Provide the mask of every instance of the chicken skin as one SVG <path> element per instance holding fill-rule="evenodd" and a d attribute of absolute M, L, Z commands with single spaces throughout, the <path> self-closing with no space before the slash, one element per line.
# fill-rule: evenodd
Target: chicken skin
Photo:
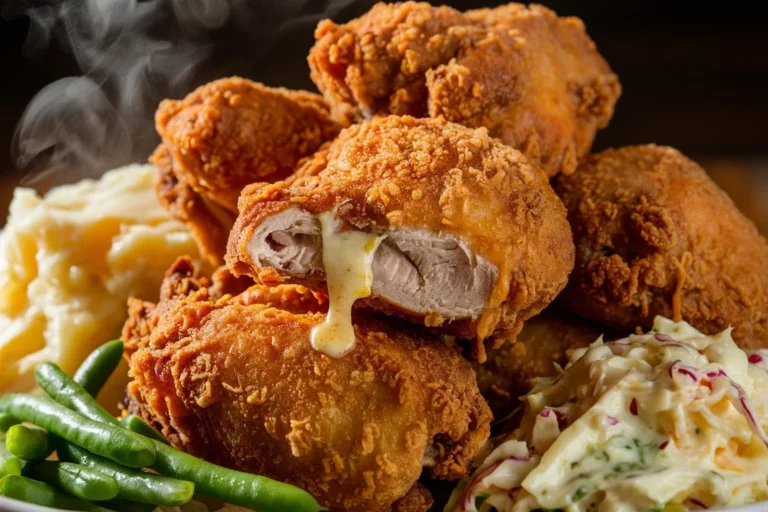
<path fill-rule="evenodd" d="M 228 287 L 196 277 L 190 259 L 179 259 L 167 276 L 158 305 L 133 300 L 123 334 L 130 356 L 129 408 L 159 428 L 174 446 L 221 465 L 259 474 L 303 487 L 331 510 L 416 512 L 427 510 L 431 503 L 428 491 L 416 483 L 424 467 L 436 479 L 457 479 L 465 474 L 481 443 L 488 437 L 491 414 L 478 389 L 470 364 L 440 340 L 393 322 L 385 323 L 360 311 L 354 318 L 357 346 L 343 358 L 332 358 L 312 349 L 309 339 L 310 328 L 322 321 L 324 305 L 305 288 L 287 284 L 277 292 L 257 283 L 238 296 L 224 293 Z"/>
<path fill-rule="evenodd" d="M 504 418 L 520 405 L 518 398 L 529 392 L 535 379 L 557 375 L 557 365 L 564 366 L 573 350 L 589 346 L 603 334 L 597 327 L 553 305 L 538 315 L 528 320 L 514 343 L 509 343 L 488 351 L 488 360 L 483 364 L 473 363 L 478 382 L 478 386 L 497 420 Z"/>
<path fill-rule="evenodd" d="M 438 117 L 471 127 L 486 127 L 491 135 L 518 149 L 552 176 L 562 172 L 568 174 L 576 169 L 578 160 L 588 153 L 597 130 L 607 126 L 621 91 L 619 82 L 586 33 L 582 21 L 572 17 L 560 18 L 544 6 L 513 3 L 493 9 L 471 10 L 463 13 L 448 7 L 433 7 L 426 3 L 376 4 L 367 14 L 344 25 L 337 25 L 328 19 L 320 23 L 315 33 L 316 43 L 308 56 L 312 79 L 330 105 L 334 118 L 345 126 L 381 114 L 411 115 L 417 117 Z"/>
<path fill-rule="evenodd" d="M 198 193 L 188 184 L 180 180 L 179 175 L 174 171 L 172 158 L 169 150 L 164 144 L 160 144 L 149 160 L 158 168 L 158 175 L 155 184 L 155 193 L 160 203 L 175 219 L 184 223 L 190 231 L 200 249 L 201 253 L 213 267 L 219 265 L 223 262 L 224 251 L 230 231 L 235 221 L 236 215 L 228 210 L 206 199 L 204 195 Z"/>
<path fill-rule="evenodd" d="M 486 129 L 472 129 L 437 119 L 391 116 L 376 118 L 347 129 L 313 162 L 307 162 L 292 180 L 270 184 L 255 184 L 245 188 L 240 200 L 240 214 L 230 237 L 227 262 L 234 275 L 249 275 L 265 283 L 286 279 L 324 291 L 328 267 L 344 255 L 324 253 L 323 247 L 338 233 L 365 233 L 377 239 L 372 242 L 370 297 L 364 302 L 376 308 L 460 337 L 501 341 L 514 338 L 525 320 L 541 311 L 565 286 L 575 258 L 572 238 L 563 207 L 543 172 L 527 162 L 521 153 L 490 137 Z M 483 344 L 477 343 L 475 357 L 484 360 Z M 331 224 L 329 236 L 322 223 Z"/>
<path fill-rule="evenodd" d="M 768 243 L 758 233 L 754 224 L 741 214 L 725 193 L 717 187 L 699 166 L 672 148 L 646 145 L 609 150 L 589 157 L 575 175 L 558 177 L 556 188 L 567 208 L 576 246 L 576 267 L 567 288 L 561 296 L 561 302 L 574 313 L 622 330 L 650 329 L 655 314 L 686 321 L 706 334 L 713 334 L 732 326 L 734 340 L 743 348 L 768 348 Z"/>
<path fill-rule="evenodd" d="M 338 126 L 330 120 L 328 109 L 320 96 L 308 92 L 266 87 L 257 83 L 237 77 L 218 80 L 202 86 L 182 100 L 163 100 L 156 113 L 155 122 L 163 143 L 151 159 L 161 170 L 157 187 L 159 200 L 178 218 L 188 224 L 211 263 L 222 264 L 226 238 L 237 213 L 237 199 L 244 186 L 259 181 L 276 181 L 289 175 L 303 157 L 313 154 L 324 142 L 333 138 L 338 133 Z"/>

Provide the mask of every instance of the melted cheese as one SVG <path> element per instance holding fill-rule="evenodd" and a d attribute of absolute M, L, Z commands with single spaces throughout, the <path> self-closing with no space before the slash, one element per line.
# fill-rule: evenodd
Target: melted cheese
<path fill-rule="evenodd" d="M 332 357 L 341 357 L 354 347 L 355 336 L 351 318 L 352 306 L 356 300 L 370 296 L 372 279 L 372 260 L 380 239 L 374 235 L 358 231 L 337 232 L 332 213 L 326 213 L 319 216 L 322 228 L 323 251 L 322 256 L 325 269 L 329 298 L 329 310 L 324 322 L 314 327 L 311 333 L 311 341 L 313 348 Z"/>

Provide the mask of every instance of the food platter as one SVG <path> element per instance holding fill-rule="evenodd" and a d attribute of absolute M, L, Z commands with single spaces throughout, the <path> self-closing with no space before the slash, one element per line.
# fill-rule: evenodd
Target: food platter
<path fill-rule="evenodd" d="M 218 510 L 396 512 L 478 512 L 587 511 L 688 512 L 737 505 L 746 511 L 766 510 L 768 492 L 768 328 L 768 244 L 754 224 L 698 163 L 672 147 L 644 143 L 594 152 L 593 139 L 609 124 L 622 93 L 621 82 L 579 21 L 537 5 L 514 4 L 466 11 L 410 2 L 378 5 L 348 24 L 320 21 L 307 62 L 319 94 L 264 85 L 238 76 L 218 79 L 158 104 L 154 122 L 160 142 L 145 164 L 130 165 L 44 193 L 16 188 L 0 249 L 0 495 L 67 509 L 214 512 Z M 0 510 L 38 510 L 31 505 L 0 500 Z"/>

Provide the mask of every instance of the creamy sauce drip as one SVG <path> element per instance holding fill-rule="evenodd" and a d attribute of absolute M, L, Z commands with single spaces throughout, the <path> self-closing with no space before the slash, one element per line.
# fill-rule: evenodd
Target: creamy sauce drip
<path fill-rule="evenodd" d="M 322 256 L 325 269 L 329 300 L 329 310 L 324 321 L 313 328 L 311 334 L 311 342 L 314 349 L 332 357 L 342 357 L 354 347 L 355 336 L 351 318 L 352 306 L 356 300 L 370 296 L 371 292 L 373 257 L 381 238 L 369 233 L 354 231 L 337 232 L 333 214 L 328 212 L 319 216 L 322 229 L 323 250 Z"/>

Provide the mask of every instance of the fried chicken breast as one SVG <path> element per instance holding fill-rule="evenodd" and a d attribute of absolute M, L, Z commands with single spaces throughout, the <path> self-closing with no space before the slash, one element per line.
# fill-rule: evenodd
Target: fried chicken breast
<path fill-rule="evenodd" d="M 743 348 L 768 348 L 768 243 L 758 233 L 754 224 L 741 214 L 725 193 L 717 187 L 699 166 L 672 148 L 651 145 L 608 150 L 589 157 L 575 175 L 558 177 L 555 188 L 566 205 L 576 244 L 576 267 L 561 298 L 562 304 L 577 314 L 620 329 L 650 328 L 655 314 L 686 321 L 706 334 L 713 334 L 732 326 L 734 339 Z"/>
<path fill-rule="evenodd" d="M 417 321 L 438 330 L 468 338 L 514 339 L 525 321 L 548 305 L 565 285 L 574 257 L 571 235 L 563 207 L 540 169 L 528 163 L 521 153 L 490 137 L 486 129 L 472 129 L 437 119 L 391 116 L 377 118 L 347 129 L 318 157 L 320 165 L 306 164 L 310 170 L 291 180 L 272 184 L 255 184 L 244 189 L 240 202 L 240 214 L 230 237 L 227 261 L 235 275 L 250 275 L 264 282 L 286 279 L 324 290 L 327 266 L 344 255 L 322 253 L 328 241 L 322 223 L 333 223 L 331 233 L 367 233 L 377 237 L 371 260 L 371 295 L 367 303 L 380 310 Z M 482 343 L 476 356 L 483 360 Z"/>
<path fill-rule="evenodd" d="M 568 174 L 575 170 L 579 159 L 589 152 L 597 130 L 607 126 L 621 91 L 619 82 L 586 33 L 582 21 L 572 17 L 560 18 L 552 11 L 539 5 L 510 4 L 493 9 L 472 10 L 463 13 L 448 7 L 432 7 L 427 3 L 406 2 L 390 4 L 379 3 L 363 16 L 341 26 L 329 20 L 322 21 L 315 32 L 316 42 L 308 57 L 313 80 L 330 105 L 335 120 L 347 125 L 378 115 L 387 114 L 438 117 L 471 127 L 486 127 L 491 135 L 518 149 L 552 176 L 560 172 Z"/>
<path fill-rule="evenodd" d="M 289 175 L 303 157 L 313 154 L 324 142 L 333 138 L 338 133 L 338 126 L 330 120 L 328 109 L 320 96 L 307 92 L 268 87 L 245 79 L 235 77 L 222 79 L 203 85 L 182 100 L 163 100 L 156 113 L 155 122 L 163 143 L 151 159 L 161 170 L 157 188 L 159 200 L 177 217 L 189 226 L 209 260 L 216 265 L 223 263 L 226 236 L 237 212 L 237 199 L 244 186 L 259 181 L 276 181 Z"/>
<path fill-rule="evenodd" d="M 455 479 L 464 475 L 480 444 L 488 437 L 491 413 L 478 391 L 471 365 L 441 341 L 394 322 L 385 323 L 361 311 L 354 318 L 357 345 L 343 358 L 331 358 L 311 348 L 308 331 L 322 320 L 324 307 L 306 288 L 288 285 L 276 291 L 258 284 L 235 296 L 225 293 L 227 288 L 196 277 L 189 259 L 180 259 L 168 273 L 158 305 L 132 300 L 129 318 L 122 335 L 130 354 L 129 407 L 161 430 L 174 446 L 219 464 L 299 485 L 333 510 L 366 511 L 425 511 L 431 502 L 428 492 L 416 483 L 424 467 L 435 478 Z"/>
<path fill-rule="evenodd" d="M 527 321 L 514 343 L 507 343 L 496 349 L 488 350 L 488 360 L 483 364 L 473 363 L 477 377 L 479 389 L 488 403 L 496 419 L 501 419 L 509 415 L 520 403 L 518 399 L 530 391 L 535 378 L 550 377 L 557 375 L 557 365 L 565 366 L 569 355 L 573 350 L 589 346 L 603 334 L 596 326 L 553 305 Z"/>

